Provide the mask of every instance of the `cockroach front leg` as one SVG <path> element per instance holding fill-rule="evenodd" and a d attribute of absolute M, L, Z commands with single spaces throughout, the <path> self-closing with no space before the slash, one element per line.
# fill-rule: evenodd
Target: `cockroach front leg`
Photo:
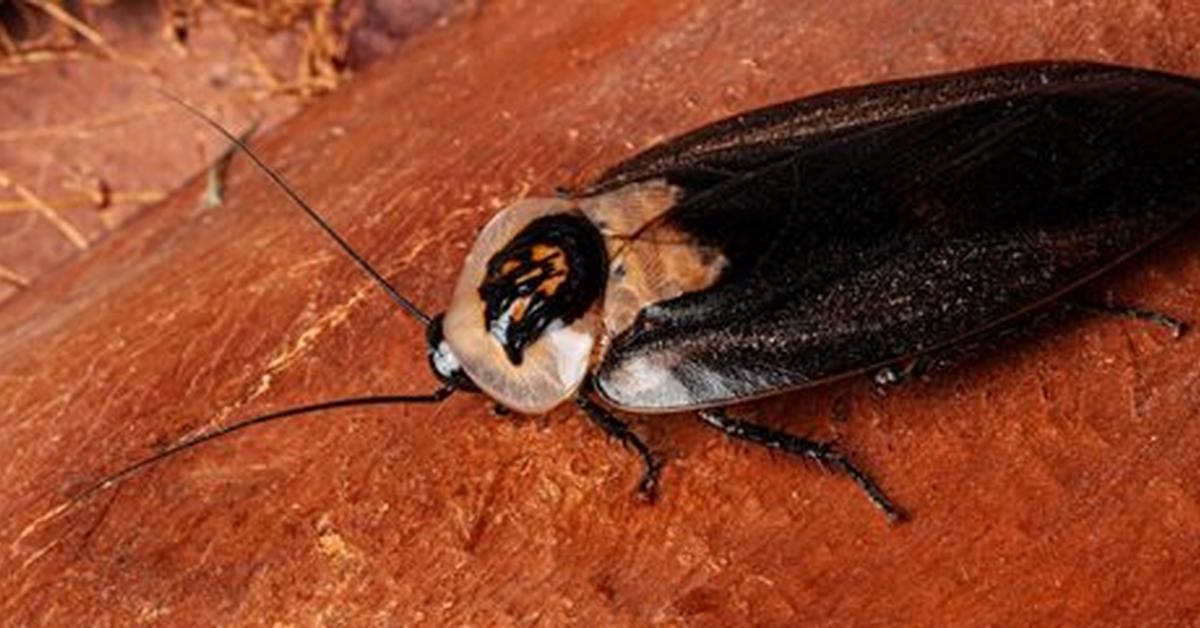
<path fill-rule="evenodd" d="M 582 394 L 576 397 L 576 402 L 592 421 L 610 436 L 617 439 L 635 451 L 641 457 L 644 467 L 638 490 L 640 496 L 647 501 L 652 501 L 656 498 L 662 464 L 654 455 L 646 444 L 630 429 L 628 425 Z"/>
<path fill-rule="evenodd" d="M 845 455 L 835 449 L 831 444 L 818 442 L 764 426 L 728 417 L 722 409 L 706 409 L 697 412 L 698 417 L 706 424 L 722 431 L 729 437 L 750 442 L 793 455 L 815 461 L 824 466 L 846 474 L 863 490 L 871 501 L 891 523 L 902 521 L 906 516 L 883 492 L 873 480 L 851 463 Z"/>

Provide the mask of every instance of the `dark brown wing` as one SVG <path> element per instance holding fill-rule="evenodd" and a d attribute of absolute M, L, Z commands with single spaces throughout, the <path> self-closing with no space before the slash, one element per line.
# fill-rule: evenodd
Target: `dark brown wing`
<path fill-rule="evenodd" d="M 662 176 L 687 190 L 660 228 L 683 231 L 722 251 L 730 263 L 713 287 L 643 308 L 633 326 L 615 337 L 595 377 L 599 391 L 616 405 L 643 411 L 713 405 L 778 392 L 877 366 L 973 335 L 1061 294 L 1171 231 L 1200 208 L 1200 88 L 1186 78 L 1101 66 L 1024 66 L 858 89 L 816 98 L 817 103 L 839 101 L 841 112 L 853 112 L 855 99 L 880 112 L 889 99 L 937 104 L 924 111 L 907 104 L 896 117 L 869 115 L 862 125 L 843 124 L 829 134 L 813 131 L 789 146 L 785 137 L 752 143 L 753 166 L 738 170 L 733 148 L 714 151 L 710 140 L 736 125 L 755 138 L 753 114 L 684 136 L 686 158 L 671 159 L 663 147 L 616 168 L 608 181 Z M 785 128 L 783 106 L 766 110 L 763 127 Z M 790 106 L 810 117 L 821 107 L 802 100 Z M 948 91 L 965 96 L 948 100 L 929 96 Z M 689 172 L 685 161 L 704 165 Z"/>
<path fill-rule="evenodd" d="M 605 171 L 585 193 L 596 194 L 637 181 L 666 176 L 694 187 L 707 187 L 778 161 L 793 158 L 798 152 L 827 142 L 842 135 L 856 133 L 871 125 L 892 123 L 976 103 L 1026 96 L 1043 85 L 1059 88 L 1105 80 L 1126 80 L 1137 74 L 1148 80 L 1186 81 L 1190 79 L 1148 71 L 1096 63 L 1051 61 L 1010 64 L 956 73 L 839 89 L 747 112 L 705 126 L 651 148 Z"/>

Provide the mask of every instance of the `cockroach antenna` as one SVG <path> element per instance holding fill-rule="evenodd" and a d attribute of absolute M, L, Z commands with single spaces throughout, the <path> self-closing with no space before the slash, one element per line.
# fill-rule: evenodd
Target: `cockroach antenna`
<path fill-rule="evenodd" d="M 253 426 L 322 411 L 355 406 L 438 403 L 450 395 L 458 388 L 452 382 L 446 382 L 432 393 L 417 395 L 386 395 L 343 398 L 285 409 L 247 419 L 230 425 L 205 432 L 144 458 L 105 477 L 73 497 L 72 501 L 77 502 L 148 466 L 188 449 Z M 239 151 L 243 153 L 264 173 L 382 289 L 391 299 L 426 328 L 427 334 L 434 325 L 433 320 L 408 299 L 402 295 L 315 210 L 273 169 L 261 160 L 242 140 L 195 106 L 168 92 L 159 90 L 163 96 L 173 101 L 217 131 Z"/>
<path fill-rule="evenodd" d="M 244 141 L 228 130 L 197 107 L 167 91 L 159 90 L 162 95 L 178 104 L 222 135 L 225 139 L 242 152 L 276 185 L 368 275 L 374 280 L 386 294 L 404 310 L 427 328 L 432 323 L 431 318 L 400 293 L 361 255 L 353 249 L 348 242 L 333 229 L 331 225 L 292 188 L 281 175 L 263 161 L 246 145 Z"/>
<path fill-rule="evenodd" d="M 437 403 L 448 397 L 454 390 L 453 386 L 445 385 L 431 394 L 421 395 L 388 395 L 345 398 L 290 408 L 262 415 L 207 432 L 165 449 L 111 474 L 91 485 L 82 492 L 74 496 L 73 501 L 79 501 L 146 467 L 180 452 L 204 443 L 256 425 L 321 411 L 354 406 Z"/>

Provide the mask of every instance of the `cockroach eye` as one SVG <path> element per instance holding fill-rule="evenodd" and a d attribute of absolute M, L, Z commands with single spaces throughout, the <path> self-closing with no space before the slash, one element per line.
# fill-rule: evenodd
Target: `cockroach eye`
<path fill-rule="evenodd" d="M 465 373 L 460 362 L 444 337 L 443 328 L 444 315 L 438 315 L 431 320 L 426 332 L 427 348 L 427 357 L 432 371 L 439 380 L 455 389 L 475 392 L 479 390 Z"/>

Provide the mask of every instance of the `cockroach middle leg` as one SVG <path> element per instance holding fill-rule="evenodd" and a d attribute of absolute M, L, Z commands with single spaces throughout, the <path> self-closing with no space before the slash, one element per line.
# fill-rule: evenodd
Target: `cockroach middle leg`
<path fill-rule="evenodd" d="M 592 421 L 610 436 L 619 440 L 639 454 L 643 462 L 644 468 L 638 491 L 641 496 L 648 501 L 652 501 L 656 498 L 657 490 L 662 464 L 654 455 L 649 448 L 629 427 L 626 423 L 617 418 L 582 394 L 576 397 L 576 402 Z"/>
<path fill-rule="evenodd" d="M 729 437 L 747 441 L 796 456 L 816 461 L 826 467 L 845 473 L 863 490 L 871 501 L 892 524 L 905 519 L 904 513 L 888 498 L 877 484 L 831 444 L 815 441 L 753 423 L 728 417 L 722 409 L 706 409 L 697 412 L 698 417 L 706 424 L 722 431 Z"/>
<path fill-rule="evenodd" d="M 1079 310 L 1148 322 L 1166 329 L 1176 338 L 1182 337 L 1190 328 L 1190 322 L 1166 314 L 1145 308 L 1118 303 L 1108 300 L 1098 302 L 1079 300 L 1067 302 L 1068 307 Z"/>
<path fill-rule="evenodd" d="M 877 369 L 870 377 L 874 385 L 876 394 L 881 395 L 886 394 L 887 389 L 901 386 L 930 372 L 935 367 L 935 359 L 927 356 L 919 356 L 909 360 Z"/>

